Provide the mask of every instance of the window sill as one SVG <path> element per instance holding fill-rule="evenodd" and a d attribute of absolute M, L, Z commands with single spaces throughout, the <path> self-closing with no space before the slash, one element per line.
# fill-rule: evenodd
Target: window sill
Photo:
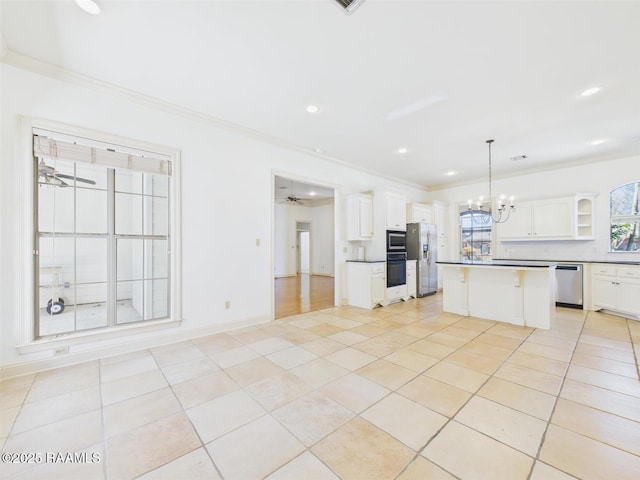
<path fill-rule="evenodd" d="M 107 329 L 70 333 L 47 338 L 20 345 L 16 347 L 20 354 L 27 354 L 53 350 L 58 350 L 67 349 L 72 346 L 83 345 L 93 342 L 97 342 L 130 335 L 161 330 L 180 326 L 181 320 L 163 319 L 163 320 L 118 326 Z"/>

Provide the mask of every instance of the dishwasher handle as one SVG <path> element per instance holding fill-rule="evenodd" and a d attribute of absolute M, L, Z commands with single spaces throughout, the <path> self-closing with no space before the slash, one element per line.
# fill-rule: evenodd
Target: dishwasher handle
<path fill-rule="evenodd" d="M 577 271 L 581 271 L 581 268 L 583 268 L 579 265 L 557 265 L 556 268 L 556 270 L 560 270 Z"/>

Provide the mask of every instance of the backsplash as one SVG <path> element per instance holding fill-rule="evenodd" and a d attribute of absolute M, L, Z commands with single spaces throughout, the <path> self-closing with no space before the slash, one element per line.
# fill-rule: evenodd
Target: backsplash
<path fill-rule="evenodd" d="M 555 241 L 533 242 L 496 242 L 497 248 L 492 258 L 538 260 L 579 261 L 640 261 L 640 252 L 621 253 L 623 252 L 609 253 L 609 240 L 607 239 L 588 241 Z"/>

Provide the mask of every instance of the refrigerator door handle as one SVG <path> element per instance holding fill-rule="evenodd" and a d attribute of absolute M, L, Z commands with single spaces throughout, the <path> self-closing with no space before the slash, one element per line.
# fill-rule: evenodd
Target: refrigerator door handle
<path fill-rule="evenodd" d="M 430 232 L 428 232 L 427 235 L 427 257 L 426 255 L 427 264 L 431 264 L 430 258 L 431 256 L 431 239 Z"/>

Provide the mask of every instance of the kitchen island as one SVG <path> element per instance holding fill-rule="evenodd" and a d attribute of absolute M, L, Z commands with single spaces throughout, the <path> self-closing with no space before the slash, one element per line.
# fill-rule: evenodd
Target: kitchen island
<path fill-rule="evenodd" d="M 489 262 L 436 262 L 442 270 L 443 294 L 443 310 L 452 313 L 536 328 L 549 329 L 555 306 L 555 263 L 528 261 L 491 261 Z"/>

